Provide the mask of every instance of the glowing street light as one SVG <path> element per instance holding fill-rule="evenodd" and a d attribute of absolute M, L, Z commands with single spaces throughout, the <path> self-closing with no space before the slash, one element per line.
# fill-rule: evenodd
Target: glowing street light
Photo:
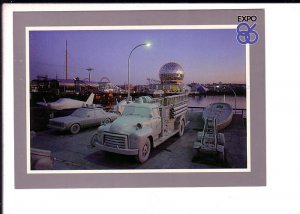
<path fill-rule="evenodd" d="M 134 47 L 131 51 L 128 58 L 128 86 L 127 84 L 128 90 L 128 94 L 127 101 L 130 101 L 130 58 L 134 50 L 137 49 L 137 48 L 142 46 L 151 47 L 151 43 L 142 43 L 144 44 L 140 44 Z"/>

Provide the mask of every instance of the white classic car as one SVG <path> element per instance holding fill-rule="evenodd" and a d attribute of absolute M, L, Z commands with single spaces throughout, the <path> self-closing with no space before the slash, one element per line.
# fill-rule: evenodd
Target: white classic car
<path fill-rule="evenodd" d="M 48 127 L 56 129 L 62 131 L 68 130 L 73 134 L 78 134 L 82 127 L 83 128 L 94 126 L 97 126 L 109 123 L 115 120 L 118 116 L 116 113 L 107 112 L 105 111 L 101 108 L 88 108 L 90 107 L 84 108 L 85 107 L 77 109 L 71 115 L 63 117 L 59 117 L 51 119 L 49 121 Z"/>

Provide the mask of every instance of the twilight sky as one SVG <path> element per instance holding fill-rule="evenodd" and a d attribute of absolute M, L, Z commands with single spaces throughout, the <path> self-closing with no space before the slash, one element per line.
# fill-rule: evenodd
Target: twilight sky
<path fill-rule="evenodd" d="M 168 62 L 176 62 L 182 66 L 185 72 L 184 82 L 189 83 L 193 82 L 206 83 L 220 82 L 227 83 L 246 83 L 245 62 L 245 46 L 238 43 L 236 39 L 236 30 L 201 30 L 112 30 L 44 31 L 31 31 L 29 37 L 30 59 L 30 80 L 35 79 L 37 75 L 48 75 L 49 78 L 55 78 L 57 74 L 59 79 L 65 79 L 65 47 L 66 39 L 68 42 L 68 75 L 70 80 L 78 76 L 81 80 L 89 77 L 86 68 L 90 67 L 94 69 L 91 74 L 91 81 L 98 81 L 103 77 L 108 77 L 113 84 L 124 84 L 127 80 L 127 61 L 130 52 L 136 45 L 150 41 L 152 45 L 150 48 L 144 46 L 137 48 L 133 53 L 131 57 L 131 83 L 136 84 L 147 84 L 147 78 L 159 79 L 158 71 L 162 65 Z"/>

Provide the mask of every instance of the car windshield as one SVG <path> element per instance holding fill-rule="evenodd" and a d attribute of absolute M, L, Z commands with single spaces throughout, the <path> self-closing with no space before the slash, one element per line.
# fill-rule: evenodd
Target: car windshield
<path fill-rule="evenodd" d="M 72 116 L 81 117 L 85 117 L 87 113 L 86 109 L 81 109 L 83 108 L 75 110 L 72 114 Z"/>
<path fill-rule="evenodd" d="M 149 108 L 140 107 L 132 106 L 126 106 L 123 112 L 123 115 L 138 115 L 144 117 L 150 117 L 151 112 Z"/>

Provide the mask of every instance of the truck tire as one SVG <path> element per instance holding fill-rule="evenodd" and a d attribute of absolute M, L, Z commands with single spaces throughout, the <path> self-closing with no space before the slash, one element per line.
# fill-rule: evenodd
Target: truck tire
<path fill-rule="evenodd" d="M 220 151 L 217 152 L 217 159 L 221 162 L 225 162 L 226 160 L 226 155 L 225 142 L 225 138 L 223 133 L 218 133 L 218 143 L 217 141 L 218 145 L 225 147 L 224 148 L 224 150 L 222 152 Z"/>
<path fill-rule="evenodd" d="M 144 144 L 139 148 L 138 155 L 136 157 L 137 161 L 141 163 L 143 163 L 147 161 L 149 157 L 151 149 L 151 145 L 150 140 L 151 139 L 147 138 Z"/>
<path fill-rule="evenodd" d="M 70 132 L 73 134 L 78 134 L 79 133 L 81 128 L 79 124 L 77 123 L 73 124 L 72 125 L 70 128 Z"/>
<path fill-rule="evenodd" d="M 95 147 L 96 146 L 96 142 L 100 142 L 100 137 L 97 133 L 93 135 L 90 141 L 90 145 L 91 147 Z"/>
<path fill-rule="evenodd" d="M 184 121 L 182 118 L 180 121 L 179 127 L 179 131 L 177 135 L 179 137 L 181 137 L 184 133 L 185 126 Z"/>

